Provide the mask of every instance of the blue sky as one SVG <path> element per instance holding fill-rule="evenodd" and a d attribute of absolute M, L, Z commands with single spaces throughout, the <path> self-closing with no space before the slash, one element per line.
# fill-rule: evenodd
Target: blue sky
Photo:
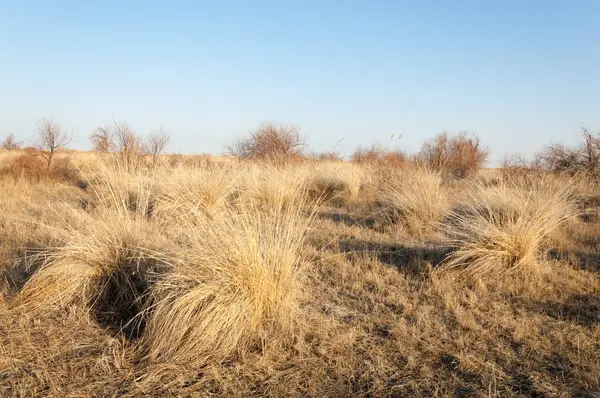
<path fill-rule="evenodd" d="M 89 148 L 88 135 L 96 126 L 125 118 L 142 134 L 162 124 L 174 134 L 170 151 L 189 153 L 202 152 L 219 153 L 235 136 L 246 133 L 265 121 L 278 121 L 300 125 L 311 147 L 318 151 L 337 150 L 348 155 L 358 145 L 380 144 L 417 151 L 424 140 L 443 130 L 476 132 L 492 151 L 492 163 L 511 151 L 529 154 L 550 141 L 578 142 L 581 124 L 600 131 L 600 1 L 590 1 L 282 1 L 0 1 L 0 137 L 14 132 L 22 140 L 30 140 L 39 117 L 52 117 L 74 134 L 73 148 Z M 403 133 L 401 140 L 390 138 Z"/>

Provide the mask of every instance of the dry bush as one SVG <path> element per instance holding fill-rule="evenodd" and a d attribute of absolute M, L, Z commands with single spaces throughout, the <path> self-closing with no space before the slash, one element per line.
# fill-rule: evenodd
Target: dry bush
<path fill-rule="evenodd" d="M 35 147 L 39 153 L 47 162 L 46 167 L 49 171 L 52 160 L 57 150 L 66 147 L 71 141 L 72 137 L 61 129 L 60 125 L 50 119 L 43 119 L 37 123 L 37 140 Z"/>
<path fill-rule="evenodd" d="M 0 176 L 7 176 L 11 177 L 15 180 L 22 179 L 33 182 L 39 182 L 43 180 L 50 180 L 73 183 L 78 185 L 82 183 L 82 177 L 79 171 L 68 158 L 64 157 L 58 158 L 52 163 L 50 169 L 47 169 L 47 163 L 39 156 L 33 153 L 26 153 L 10 159 L 0 168 Z"/>
<path fill-rule="evenodd" d="M 316 159 L 322 161 L 342 161 L 343 157 L 337 152 L 322 152 L 312 156 Z"/>
<path fill-rule="evenodd" d="M 70 158 L 66 157 L 59 157 L 53 162 L 48 173 L 50 179 L 57 181 L 68 182 L 82 187 L 86 184 L 82 175 L 78 168 L 74 165 Z"/>
<path fill-rule="evenodd" d="M 175 167 L 196 168 L 210 168 L 214 166 L 215 160 L 212 155 L 208 154 L 192 155 L 172 154 L 164 155 L 169 166 L 175 168 Z"/>
<path fill-rule="evenodd" d="M 552 182 L 548 179 L 543 179 L 534 184 L 522 185 L 511 183 L 504 183 L 495 187 L 487 188 L 477 185 L 468 190 L 465 202 L 448 216 L 443 228 L 454 250 L 445 261 L 444 268 L 464 268 L 466 272 L 474 274 L 490 274 L 524 270 L 528 272 L 535 271 L 542 242 L 550 233 L 577 215 L 577 201 L 569 184 Z"/>
<path fill-rule="evenodd" d="M 537 156 L 530 160 L 519 154 L 512 154 L 504 157 L 500 175 L 503 181 L 523 185 L 535 184 L 536 182 L 545 177 L 547 173 Z"/>
<path fill-rule="evenodd" d="M 143 167 L 144 163 L 144 155 L 142 149 L 142 139 L 129 125 L 126 121 L 119 122 L 115 120 L 113 134 L 115 142 L 115 149 L 117 157 L 117 161 L 121 166 L 124 169 L 128 171 L 136 171 Z"/>
<path fill-rule="evenodd" d="M 381 200 L 385 207 L 387 217 L 391 222 L 400 224 L 410 233 L 417 236 L 429 232 L 441 222 L 448 212 L 450 207 L 449 195 L 443 184 L 441 173 L 424 168 L 411 168 L 387 175 L 382 187 Z"/>
<path fill-rule="evenodd" d="M 18 149 L 22 146 L 22 142 L 17 140 L 14 135 L 15 134 L 10 134 L 4 139 L 0 145 L 0 147 L 7 150 L 11 150 Z"/>
<path fill-rule="evenodd" d="M 21 178 L 34 182 L 38 182 L 42 179 L 46 178 L 48 174 L 48 170 L 46 169 L 46 165 L 42 158 L 33 154 L 23 154 L 7 161 L 0 170 L 0 175 L 12 177 L 15 181 Z"/>
<path fill-rule="evenodd" d="M 266 123 L 247 137 L 236 140 L 232 145 L 228 147 L 228 152 L 232 155 L 242 158 L 249 159 L 257 159 L 281 162 L 301 158 L 305 145 L 304 139 L 300 133 L 300 129 L 295 126 L 282 124 Z"/>
<path fill-rule="evenodd" d="M 251 202 L 246 202 L 239 207 L 213 213 L 209 218 L 204 211 L 192 211 L 183 220 L 191 249 L 185 253 L 185 262 L 180 264 L 153 288 L 154 306 L 145 337 L 146 357 L 152 361 L 182 363 L 198 367 L 214 361 L 219 362 L 233 355 L 242 353 L 253 346 L 265 344 L 273 340 L 291 340 L 296 333 L 301 317 L 299 301 L 303 284 L 300 279 L 303 243 L 309 220 L 302 214 L 303 206 L 290 206 L 280 199 L 268 212 Z"/>
<path fill-rule="evenodd" d="M 600 136 L 591 132 L 586 128 L 582 129 L 583 142 L 576 148 L 570 148 L 562 144 L 553 144 L 549 145 L 537 155 L 536 160 L 546 170 L 557 173 L 567 173 L 573 175 L 579 173 L 585 173 L 594 178 L 600 178 Z"/>
<path fill-rule="evenodd" d="M 441 133 L 432 139 L 424 143 L 421 151 L 418 155 L 419 160 L 432 169 L 441 171 L 458 178 L 463 178 L 474 173 L 482 167 L 486 162 L 489 156 L 489 151 L 481 146 L 480 139 L 475 135 L 470 136 L 465 133 L 460 133 L 451 137 L 446 133 Z"/>
<path fill-rule="evenodd" d="M 360 164 L 378 164 L 386 167 L 390 166 L 397 167 L 405 166 L 408 161 L 406 154 L 400 150 L 392 150 L 386 149 L 378 145 L 374 145 L 368 148 L 358 147 L 354 152 L 351 158 L 353 162 Z"/>
<path fill-rule="evenodd" d="M 142 148 L 145 153 L 151 156 L 152 165 L 156 166 L 159 158 L 164 152 L 171 140 L 171 135 L 165 131 L 161 126 L 159 129 L 153 132 L 148 136 L 147 136 L 142 145 Z"/>
<path fill-rule="evenodd" d="M 90 141 L 92 142 L 92 146 L 94 150 L 99 152 L 106 153 L 110 152 L 114 148 L 113 133 L 111 126 L 108 125 L 103 127 L 99 127 L 90 134 Z"/>

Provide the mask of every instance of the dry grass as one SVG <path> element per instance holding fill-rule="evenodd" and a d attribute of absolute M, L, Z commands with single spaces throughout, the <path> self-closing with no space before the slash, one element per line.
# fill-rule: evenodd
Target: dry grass
<path fill-rule="evenodd" d="M 162 268 L 169 267 L 169 258 L 164 251 L 169 249 L 164 237 L 157 233 L 159 225 L 155 220 L 148 218 L 149 186 L 138 185 L 135 195 L 137 205 L 133 206 L 129 189 L 119 190 L 122 174 L 116 174 L 113 169 L 113 174 L 106 174 L 105 190 L 96 192 L 102 199 L 96 207 L 86 212 L 80 207 L 64 205 L 63 210 L 68 218 L 77 222 L 61 222 L 51 228 L 61 242 L 59 246 L 46 248 L 44 263 L 19 292 L 13 303 L 18 307 L 34 310 L 50 311 L 56 308 L 66 308 L 75 305 L 91 308 L 98 308 L 99 316 L 112 326 L 125 329 L 127 334 L 137 333 L 150 284 Z"/>
<path fill-rule="evenodd" d="M 571 183 L 555 175 L 544 175 L 504 181 L 500 173 L 490 171 L 481 179 L 442 181 L 438 173 L 405 167 L 391 174 L 384 165 L 321 161 L 272 165 L 231 161 L 201 163 L 161 159 L 156 167 L 126 168 L 109 154 L 63 152 L 55 160 L 67 156 L 90 183 L 85 189 L 57 179 L 0 178 L 0 307 L 0 396 L 62 397 L 67 396 L 235 396 L 325 396 L 330 397 L 449 396 L 596 396 L 600 394 L 600 363 L 598 359 L 600 292 L 600 224 L 597 219 L 599 190 L 584 176 Z M 6 165 L 24 152 L 0 152 L 0 165 Z M 387 221 L 391 213 L 399 228 L 389 229 Z M 436 269 L 442 262 L 460 272 Z M 447 239 L 435 233 L 441 221 Z"/>
<path fill-rule="evenodd" d="M 302 206 L 292 207 L 281 201 L 267 213 L 253 203 L 217 212 L 208 218 L 204 212 L 194 212 L 189 220 L 181 220 L 187 225 L 186 232 L 190 245 L 184 262 L 180 264 L 153 289 L 154 305 L 146 337 L 147 357 L 153 361 L 171 361 L 201 366 L 212 361 L 221 361 L 234 353 L 241 354 L 252 344 L 264 345 L 273 339 L 285 340 L 295 335 L 301 322 L 299 303 L 303 285 L 301 278 L 303 243 L 310 219 L 301 218 Z"/>
<path fill-rule="evenodd" d="M 469 272 L 480 274 L 512 271 L 525 269 L 530 272 L 535 269 L 543 240 L 552 232 L 577 215 L 577 202 L 571 186 L 567 184 L 560 186 L 543 180 L 534 185 L 526 186 L 505 183 L 489 189 L 477 184 L 468 191 L 466 200 L 449 216 L 444 229 L 452 245 L 457 249 L 445 261 L 445 268 L 465 267 Z"/>
<path fill-rule="evenodd" d="M 16 181 L 22 179 L 36 183 L 49 180 L 51 181 L 66 182 L 77 184 L 81 183 L 82 177 L 78 169 L 76 168 L 68 157 L 57 157 L 48 169 L 44 159 L 35 152 L 25 152 L 9 158 L 0 166 L 0 177 L 9 177 Z"/>
<path fill-rule="evenodd" d="M 351 205 L 359 200 L 364 177 L 364 173 L 363 169 L 353 164 L 343 162 L 325 161 L 316 164 L 312 172 L 307 181 L 307 189 L 310 196 L 324 202 L 334 202 L 341 205 Z"/>
<path fill-rule="evenodd" d="M 412 168 L 389 174 L 383 184 L 382 200 L 388 216 L 393 223 L 400 223 L 410 234 L 421 235 L 435 229 L 449 211 L 450 205 L 449 194 L 443 184 L 441 173 L 423 168 Z"/>

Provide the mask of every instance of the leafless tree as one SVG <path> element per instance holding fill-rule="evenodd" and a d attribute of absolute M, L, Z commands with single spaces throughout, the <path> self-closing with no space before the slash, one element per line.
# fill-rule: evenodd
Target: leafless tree
<path fill-rule="evenodd" d="M 1 148 L 8 150 L 12 150 L 20 148 L 22 146 L 22 142 L 21 141 L 17 141 L 14 135 L 15 134 L 9 134 L 4 140 L 1 144 Z"/>
<path fill-rule="evenodd" d="M 129 170 L 135 170 L 141 166 L 143 154 L 142 149 L 142 140 L 129 125 L 126 121 L 114 121 L 114 143 L 116 152 L 124 167 Z"/>
<path fill-rule="evenodd" d="M 58 123 L 55 122 L 51 119 L 45 118 L 37 123 L 37 139 L 34 146 L 40 153 L 47 163 L 47 168 L 50 169 L 51 163 L 56 151 L 67 146 L 71 142 L 72 136 L 63 131 Z"/>
<path fill-rule="evenodd" d="M 154 166 L 157 163 L 159 156 L 163 153 L 170 142 L 172 136 L 164 130 L 162 126 L 159 129 L 153 132 L 148 136 L 143 144 L 143 151 L 152 157 L 152 162 Z"/>
<path fill-rule="evenodd" d="M 112 150 L 114 146 L 113 139 L 113 134 L 111 126 L 97 127 L 90 135 L 90 139 L 92 143 L 93 149 L 99 152 L 107 153 Z"/>

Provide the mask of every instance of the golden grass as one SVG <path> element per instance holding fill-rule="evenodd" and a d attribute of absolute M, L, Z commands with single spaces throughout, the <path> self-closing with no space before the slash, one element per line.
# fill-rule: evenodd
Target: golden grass
<path fill-rule="evenodd" d="M 210 218 L 203 212 L 194 212 L 186 230 L 190 246 L 186 259 L 153 288 L 154 305 L 146 336 L 147 358 L 153 361 L 171 361 L 201 366 L 211 361 L 220 361 L 235 353 L 243 353 L 252 343 L 262 345 L 268 340 L 292 337 L 301 321 L 299 304 L 303 283 L 301 277 L 303 242 L 310 220 L 300 214 L 304 206 L 291 208 L 282 200 L 267 212 L 253 203 L 215 213 Z"/>
<path fill-rule="evenodd" d="M 234 200 L 239 190 L 240 180 L 240 172 L 224 166 L 224 168 L 204 169 L 197 168 L 185 169 L 180 168 L 161 171 L 156 177 L 156 184 L 155 193 L 157 212 L 173 217 L 179 217 L 183 213 L 194 212 L 205 208 L 209 212 L 223 209 Z"/>
<path fill-rule="evenodd" d="M 350 205 L 358 201 L 360 194 L 364 177 L 364 172 L 362 168 L 354 164 L 340 161 L 317 162 L 314 166 L 310 176 L 307 177 L 307 189 L 310 196 L 323 202 L 344 205 Z"/>
<path fill-rule="evenodd" d="M 583 180 L 569 184 L 555 175 L 502 182 L 502 175 L 490 172 L 483 181 L 442 181 L 437 173 L 416 169 L 388 171 L 384 166 L 330 161 L 272 165 L 249 162 L 159 162 L 159 166 L 126 170 L 109 155 L 64 152 L 90 183 L 85 189 L 60 181 L 0 178 L 0 366 L 0 396 L 275 396 L 571 396 L 600 394 L 598 353 L 600 224 L 594 216 L 567 223 L 581 210 L 597 211 L 598 186 Z M 20 154 L 0 152 L 0 166 Z M 399 228 L 383 228 L 391 215 Z M 441 273 L 435 267 L 446 258 Z"/>
<path fill-rule="evenodd" d="M 136 206 L 132 208 L 131 192 L 120 184 L 123 175 L 105 169 L 107 181 L 96 194 L 102 197 L 101 204 L 88 211 L 72 206 L 63 207 L 67 215 L 78 220 L 75 227 L 68 223 L 59 223 L 51 228 L 63 244 L 46 249 L 45 262 L 19 292 L 13 303 L 18 307 L 45 311 L 77 305 L 89 308 L 101 306 L 100 312 L 109 310 L 122 313 L 117 315 L 130 318 L 126 322 L 135 320 L 138 324 L 152 277 L 169 264 L 169 259 L 165 252 L 168 248 L 164 238 L 157 231 L 159 224 L 148 216 L 149 186 L 138 185 Z M 121 327 L 130 327 L 125 324 Z"/>
<path fill-rule="evenodd" d="M 577 201 L 569 184 L 560 185 L 541 182 L 527 186 L 506 183 L 488 188 L 476 184 L 468 190 L 466 201 L 450 214 L 444 226 L 444 230 L 451 244 L 456 248 L 446 260 L 444 268 L 464 267 L 468 272 L 483 274 L 514 271 L 524 269 L 531 271 L 535 269 L 543 240 L 553 231 L 577 215 Z"/>
<path fill-rule="evenodd" d="M 388 174 L 383 184 L 381 198 L 390 221 L 401 224 L 409 233 L 418 236 L 435 229 L 449 211 L 450 205 L 449 194 L 444 186 L 441 173 L 423 168 L 410 168 Z"/>

